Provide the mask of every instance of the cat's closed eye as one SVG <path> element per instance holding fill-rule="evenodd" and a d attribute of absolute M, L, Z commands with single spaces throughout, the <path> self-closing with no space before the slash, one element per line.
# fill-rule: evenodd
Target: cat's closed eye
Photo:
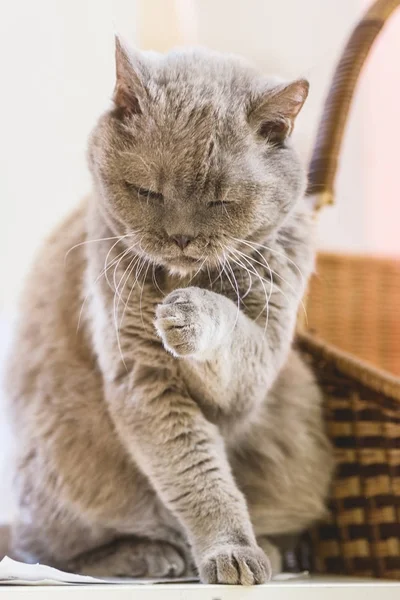
<path fill-rule="evenodd" d="M 220 201 L 212 201 L 208 202 L 207 207 L 212 208 L 212 207 L 225 206 L 226 206 L 233 203 L 228 201 L 218 200 Z"/>
<path fill-rule="evenodd" d="M 130 182 L 126 181 L 124 183 L 127 189 L 137 194 L 137 196 L 143 199 L 149 200 L 155 200 L 160 203 L 164 203 L 164 197 L 162 193 L 153 191 L 134 184 Z"/>

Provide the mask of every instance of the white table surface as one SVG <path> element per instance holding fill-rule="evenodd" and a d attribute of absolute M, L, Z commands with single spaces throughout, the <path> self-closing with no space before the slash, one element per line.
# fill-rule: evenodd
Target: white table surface
<path fill-rule="evenodd" d="M 129 585 L 103 585 L 23 586 L 0 586 L 0 600 L 8 598 L 18 600 L 23 599 L 64 600 L 129 600 L 237 600 L 242 599 L 259 600 L 263 599 L 270 600 L 400 600 L 400 582 L 381 582 L 362 580 L 335 581 L 328 578 L 318 578 L 281 582 L 274 582 L 261 586 L 248 587 L 189 584 Z"/>

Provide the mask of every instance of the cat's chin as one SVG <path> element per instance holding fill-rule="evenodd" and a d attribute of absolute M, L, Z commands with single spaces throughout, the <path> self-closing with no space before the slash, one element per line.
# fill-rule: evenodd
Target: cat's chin
<path fill-rule="evenodd" d="M 184 277 L 192 274 L 196 272 L 201 270 L 205 263 L 203 259 L 196 259 L 189 257 L 184 256 L 174 259 L 170 259 L 165 263 L 165 267 L 167 267 L 171 275 L 176 275 Z"/>

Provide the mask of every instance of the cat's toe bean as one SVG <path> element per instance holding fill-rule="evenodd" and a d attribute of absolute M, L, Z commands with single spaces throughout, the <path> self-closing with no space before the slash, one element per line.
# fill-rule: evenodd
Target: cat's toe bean
<path fill-rule="evenodd" d="M 271 578 L 271 568 L 269 560 L 260 548 L 256 547 L 246 547 L 227 545 L 219 548 L 203 558 L 200 567 L 200 575 L 203 582 L 211 584 L 252 585 L 263 584 Z"/>

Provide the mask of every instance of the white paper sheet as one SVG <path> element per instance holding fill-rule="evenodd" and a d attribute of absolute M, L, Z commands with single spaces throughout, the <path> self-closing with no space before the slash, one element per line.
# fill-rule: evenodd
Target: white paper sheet
<path fill-rule="evenodd" d="M 68 573 L 63 572 L 54 568 L 39 564 L 27 564 L 16 561 L 6 556 L 0 563 L 0 585 L 57 585 L 80 584 L 126 584 L 147 585 L 167 583 L 189 583 L 198 582 L 198 580 L 193 578 L 143 579 L 111 578 L 97 578 Z M 282 573 L 274 579 L 279 581 L 306 577 L 308 574 L 298 574 Z"/>
<path fill-rule="evenodd" d="M 145 579 L 109 578 L 97 578 L 64 572 L 51 567 L 39 564 L 27 564 L 16 561 L 6 556 L 0 563 L 0 585 L 18 584 L 25 585 L 84 584 L 102 584 L 106 583 L 115 584 L 124 584 L 129 583 L 142 584 L 165 583 L 195 582 L 198 580 L 191 578 L 162 579 L 152 580 Z"/>

